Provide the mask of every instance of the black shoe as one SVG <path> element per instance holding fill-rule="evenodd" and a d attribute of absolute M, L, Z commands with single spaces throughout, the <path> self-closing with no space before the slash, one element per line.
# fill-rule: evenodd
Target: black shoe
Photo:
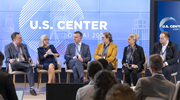
<path fill-rule="evenodd" d="M 35 90 L 34 89 L 30 89 L 30 94 L 34 96 L 38 95 L 37 94 Z"/>
<path fill-rule="evenodd" d="M 43 69 L 43 65 L 37 64 L 36 63 L 36 68 L 41 69 Z"/>

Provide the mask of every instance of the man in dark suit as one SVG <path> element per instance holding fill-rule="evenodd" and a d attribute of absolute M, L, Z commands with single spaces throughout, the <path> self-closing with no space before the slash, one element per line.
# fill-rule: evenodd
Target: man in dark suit
<path fill-rule="evenodd" d="M 171 74 L 178 71 L 179 61 L 179 51 L 178 46 L 177 44 L 170 41 L 169 42 L 170 34 L 167 32 L 162 32 L 160 35 L 160 42 L 154 44 L 154 46 L 151 52 L 151 56 L 153 54 L 160 54 L 163 60 L 163 67 L 162 72 L 167 80 L 171 81 Z M 146 76 L 151 76 L 151 75 L 149 71 L 150 70 L 146 70 Z"/>
<path fill-rule="evenodd" d="M 74 43 L 68 45 L 66 52 L 64 57 L 69 68 L 73 70 L 74 79 L 74 83 L 80 83 L 82 79 L 83 81 L 83 82 L 87 80 L 85 77 L 84 72 L 84 70 L 87 66 L 87 62 L 91 60 L 91 56 L 89 46 L 81 42 L 82 37 L 82 33 L 80 31 L 76 31 L 75 33 L 74 31 Z"/>
<path fill-rule="evenodd" d="M 34 89 L 34 78 L 33 69 L 32 67 L 33 61 L 32 61 L 30 56 L 26 45 L 22 43 L 22 39 L 20 34 L 18 32 L 14 32 L 11 36 L 11 37 L 13 41 L 13 42 L 5 46 L 5 50 L 6 62 L 6 67 L 8 71 L 9 62 L 10 63 L 13 71 L 22 71 L 27 72 L 27 75 L 30 87 L 30 94 L 35 96 L 37 95 Z"/>
<path fill-rule="evenodd" d="M 15 88 L 10 75 L 6 73 L 0 71 L 0 93 L 4 99 L 5 100 L 18 100 L 16 93 Z M 2 63 L 4 59 L 4 54 L 3 56 L 2 52 L 0 52 L 0 68 L 1 70 Z"/>
<path fill-rule="evenodd" d="M 148 98 L 149 98 L 148 100 L 155 100 L 157 99 L 152 99 L 152 97 L 161 98 L 165 100 L 172 100 L 174 93 L 175 89 L 175 85 L 171 82 L 166 79 L 162 73 L 162 69 L 164 65 L 163 62 L 163 61 L 160 55 L 158 54 L 153 54 L 155 55 L 151 55 L 149 59 L 149 65 L 148 67 L 150 71 L 152 74 L 152 76 L 150 77 L 144 77 L 139 79 L 135 88 L 134 91 L 137 97 L 137 100 L 146 100 Z"/>

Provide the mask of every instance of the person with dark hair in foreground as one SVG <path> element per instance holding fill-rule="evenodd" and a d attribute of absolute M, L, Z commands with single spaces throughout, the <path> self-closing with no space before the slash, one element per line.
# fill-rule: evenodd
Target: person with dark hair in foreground
<path fill-rule="evenodd" d="M 105 100 L 105 97 L 108 91 L 114 84 L 118 83 L 112 72 L 107 70 L 102 70 L 97 73 L 96 74 L 94 77 L 95 86 L 94 84 L 95 91 L 94 98 L 93 100 Z"/>
<path fill-rule="evenodd" d="M 166 79 L 162 73 L 163 63 L 163 61 L 160 55 L 158 54 L 153 54 L 155 55 L 151 55 L 149 59 L 149 63 L 148 67 L 150 71 L 152 74 L 152 76 L 150 77 L 144 77 L 139 79 L 136 86 L 134 91 L 136 95 L 138 100 L 145 100 L 146 98 L 150 98 L 154 97 L 158 98 L 162 98 L 166 100 L 172 100 L 175 89 L 175 85 L 171 82 Z"/>
<path fill-rule="evenodd" d="M 83 87 L 78 89 L 76 97 L 76 100 L 93 100 L 93 94 L 95 93 L 94 84 L 94 75 L 99 71 L 103 69 L 103 68 L 102 64 L 97 61 L 94 61 L 90 63 L 88 67 L 88 72 L 90 80 L 89 84 Z"/>
<path fill-rule="evenodd" d="M 4 99 L 5 100 L 18 100 L 16 93 L 15 88 L 10 75 L 6 73 L 0 71 L 0 93 Z M 0 68 L 1 70 L 2 63 L 4 59 L 4 54 L 3 56 L 2 52 L 0 52 Z"/>
<path fill-rule="evenodd" d="M 129 86 L 130 85 L 122 84 L 117 84 L 115 85 L 110 89 L 106 95 L 106 96 L 105 100 L 137 100 L 136 96 L 134 92 Z"/>

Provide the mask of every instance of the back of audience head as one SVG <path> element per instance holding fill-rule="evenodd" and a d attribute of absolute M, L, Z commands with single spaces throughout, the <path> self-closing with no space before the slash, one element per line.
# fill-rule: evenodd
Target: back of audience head
<path fill-rule="evenodd" d="M 4 59 L 4 56 L 0 50 L 0 68 L 1 70 L 2 63 Z"/>
<path fill-rule="evenodd" d="M 106 96 L 105 100 L 137 100 L 135 93 L 133 91 L 129 86 L 130 85 L 125 84 L 121 84 L 119 83 L 115 85 L 108 91 L 108 92 Z"/>
<path fill-rule="evenodd" d="M 97 61 L 94 61 L 90 63 L 88 67 L 88 73 L 90 78 L 93 79 L 96 73 L 103 69 L 103 67 L 101 63 Z"/>
<path fill-rule="evenodd" d="M 163 61 L 160 55 L 158 54 L 154 54 L 150 56 L 149 59 L 149 65 L 148 65 L 151 73 L 156 73 L 159 72 L 157 73 L 161 72 L 162 74 L 163 62 Z"/>
<path fill-rule="evenodd" d="M 104 59 L 98 59 L 98 61 L 102 64 L 104 69 L 107 70 L 109 69 L 108 65 L 108 61 Z"/>
<path fill-rule="evenodd" d="M 102 70 L 97 73 L 96 74 L 94 77 L 94 81 L 95 83 L 94 87 L 96 92 L 95 92 L 94 96 L 94 100 L 105 100 L 105 96 L 108 91 L 114 84 L 118 83 L 112 72 L 111 72 L 107 70 Z"/>

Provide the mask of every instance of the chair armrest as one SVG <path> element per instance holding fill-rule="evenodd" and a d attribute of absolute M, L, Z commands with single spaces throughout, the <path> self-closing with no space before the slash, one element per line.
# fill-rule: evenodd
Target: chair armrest
<path fill-rule="evenodd" d="M 12 73 L 12 68 L 10 62 L 8 68 L 8 73 Z"/>
<path fill-rule="evenodd" d="M 143 65 L 144 67 L 144 71 L 145 71 L 147 66 L 147 62 L 146 61 Z"/>
<path fill-rule="evenodd" d="M 59 61 L 57 61 L 57 68 L 60 69 L 61 69 L 61 62 Z"/>

